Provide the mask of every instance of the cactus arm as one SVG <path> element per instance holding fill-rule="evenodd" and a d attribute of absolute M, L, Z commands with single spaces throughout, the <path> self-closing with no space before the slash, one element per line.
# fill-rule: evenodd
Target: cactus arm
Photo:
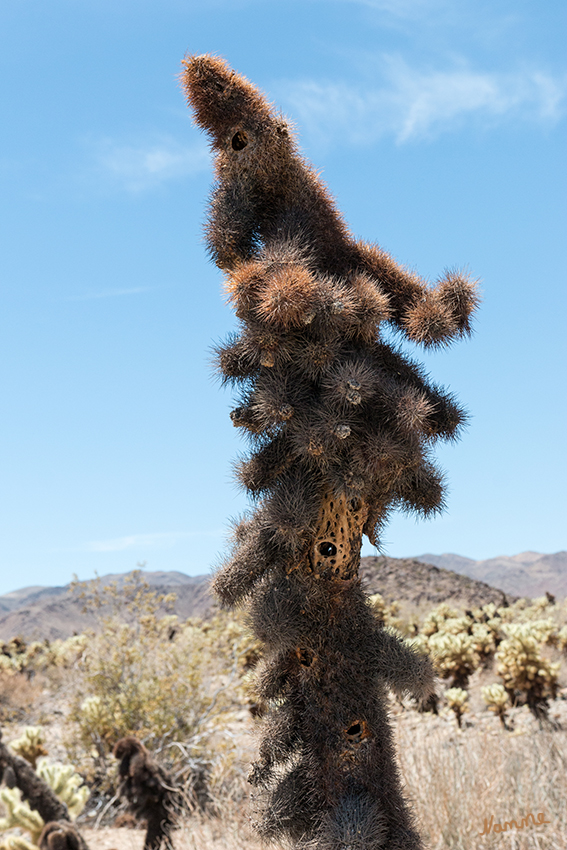
<path fill-rule="evenodd" d="M 420 652 L 405 641 L 383 627 L 379 633 L 375 651 L 379 672 L 388 686 L 400 699 L 410 693 L 419 702 L 425 701 L 435 690 L 435 676 L 433 667 L 429 656 Z"/>

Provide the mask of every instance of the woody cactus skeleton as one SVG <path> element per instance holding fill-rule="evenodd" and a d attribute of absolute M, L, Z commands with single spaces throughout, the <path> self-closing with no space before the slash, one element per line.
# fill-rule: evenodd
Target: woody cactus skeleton
<path fill-rule="evenodd" d="M 260 829 L 266 837 L 290 839 L 297 847 L 321 850 L 376 848 L 416 850 L 422 845 L 402 796 L 387 712 L 387 688 L 423 700 L 433 691 L 430 661 L 384 630 L 369 606 L 358 577 L 362 534 L 375 543 L 389 508 L 400 506 L 428 516 L 442 504 L 442 480 L 427 451 L 436 438 L 453 439 L 465 416 L 450 396 L 429 383 L 421 369 L 380 337 L 380 326 L 387 322 L 415 342 L 435 347 L 468 333 L 477 298 L 474 284 L 460 273 L 449 273 L 432 289 L 377 246 L 354 240 L 316 172 L 299 156 L 290 127 L 255 87 L 214 56 L 197 56 L 186 61 L 182 80 L 197 124 L 209 134 L 217 173 L 206 233 L 210 255 L 227 274 L 226 288 L 241 324 L 240 332 L 218 349 L 218 368 L 224 380 L 241 388 L 241 403 L 231 414 L 234 424 L 249 434 L 253 452 L 238 466 L 238 477 L 257 502 L 255 511 L 235 527 L 233 550 L 214 579 L 214 589 L 223 603 L 231 606 L 249 598 L 253 627 L 266 648 L 257 689 L 270 708 L 264 722 L 264 737 L 250 779 L 260 790 L 264 805 Z"/>

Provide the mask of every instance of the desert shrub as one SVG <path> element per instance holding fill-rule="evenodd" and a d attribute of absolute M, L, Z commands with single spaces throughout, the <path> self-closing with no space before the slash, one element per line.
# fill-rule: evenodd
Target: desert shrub
<path fill-rule="evenodd" d="M 231 761 L 231 743 L 228 729 L 236 710 L 246 703 L 241 676 L 253 650 L 253 642 L 243 623 L 222 613 L 208 621 L 190 620 L 184 623 L 163 610 L 170 599 L 154 592 L 136 571 L 119 587 L 116 583 L 105 587 L 88 588 L 83 597 L 87 609 L 102 612 L 99 632 L 91 634 L 73 673 L 74 687 L 66 744 L 70 756 L 97 787 L 113 784 L 111 749 L 120 738 L 134 734 L 171 767 L 193 764 L 193 773 L 206 769 L 209 775 L 220 758 Z"/>

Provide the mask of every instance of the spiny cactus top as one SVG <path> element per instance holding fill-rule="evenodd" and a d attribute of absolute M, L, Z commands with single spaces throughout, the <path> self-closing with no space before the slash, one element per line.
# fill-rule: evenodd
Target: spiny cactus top
<path fill-rule="evenodd" d="M 222 601 L 231 605 L 250 595 L 253 626 L 267 647 L 258 689 L 270 707 L 265 739 L 251 779 L 267 793 L 263 827 L 266 836 L 286 835 L 304 848 L 417 848 L 421 846 L 402 798 L 385 706 L 386 686 L 423 698 L 432 690 L 432 676 L 429 661 L 383 630 L 369 609 L 358 578 L 362 533 L 374 543 L 389 509 L 398 506 L 427 514 L 440 508 L 443 498 L 442 480 L 429 455 L 432 442 L 454 438 L 465 416 L 450 394 L 431 384 L 421 369 L 380 336 L 383 323 L 425 346 L 439 346 L 470 332 L 470 317 L 478 301 L 474 282 L 456 272 L 447 273 L 434 287 L 400 265 L 378 246 L 354 239 L 320 178 L 299 154 L 291 128 L 255 87 L 216 57 L 200 56 L 186 60 L 183 81 L 197 123 L 209 134 L 217 173 L 207 225 L 207 242 L 212 258 L 227 273 L 226 288 L 240 322 L 240 332 L 218 349 L 218 366 L 223 379 L 240 387 L 240 402 L 230 416 L 250 437 L 252 452 L 238 467 L 238 478 L 257 501 L 256 510 L 235 528 L 233 551 L 213 584 Z"/>

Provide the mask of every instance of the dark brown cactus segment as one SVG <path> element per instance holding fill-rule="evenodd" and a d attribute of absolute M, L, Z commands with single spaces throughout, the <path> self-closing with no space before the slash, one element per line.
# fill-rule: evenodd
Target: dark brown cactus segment
<path fill-rule="evenodd" d="M 3 780 L 8 787 L 18 787 L 24 800 L 26 800 L 31 808 L 38 812 L 45 824 L 39 839 L 40 850 L 88 850 L 88 846 L 74 824 L 71 821 L 66 804 L 60 800 L 52 789 L 35 771 L 27 761 L 14 753 L 2 742 L 2 733 L 0 729 L 0 784 Z"/>
<path fill-rule="evenodd" d="M 46 823 L 40 835 L 38 845 L 41 850 L 88 850 L 88 846 L 74 825 L 68 821 L 60 821 Z"/>
<path fill-rule="evenodd" d="M 162 766 L 158 764 L 141 742 L 131 735 L 118 740 L 112 753 L 119 761 L 118 771 L 120 780 L 119 793 L 128 801 L 131 810 L 137 819 L 143 819 L 147 823 L 144 850 L 158 850 L 162 848 L 173 850 L 171 835 L 174 826 L 176 810 L 179 806 L 178 792 L 175 787 L 172 779 Z"/>
<path fill-rule="evenodd" d="M 258 89 L 217 57 L 201 56 L 186 59 L 182 82 L 197 123 L 208 133 L 215 156 L 216 177 L 206 231 L 209 253 L 226 275 L 226 290 L 240 322 L 239 332 L 216 350 L 217 369 L 223 380 L 239 386 L 242 394 L 231 418 L 253 445 L 250 456 L 237 465 L 238 480 L 257 501 L 253 516 L 239 526 L 229 558 L 213 580 L 218 597 L 228 606 L 249 598 L 251 622 L 265 650 L 257 672 L 257 695 L 269 707 L 263 719 L 265 735 L 249 780 L 260 789 L 263 805 L 259 829 L 268 838 L 287 839 L 303 850 L 419 850 L 422 846 L 403 798 L 387 711 L 387 689 L 425 701 L 434 690 L 431 662 L 383 628 L 372 614 L 358 577 L 362 534 L 377 543 L 389 511 L 397 507 L 430 516 L 443 505 L 443 481 L 431 458 L 431 445 L 438 439 L 454 439 L 466 416 L 449 393 L 431 384 L 424 371 L 380 336 L 383 323 L 426 347 L 437 347 L 471 332 L 470 318 L 479 300 L 474 281 L 451 270 L 432 287 L 377 246 L 354 239 L 315 170 L 299 155 L 291 129 Z"/>

